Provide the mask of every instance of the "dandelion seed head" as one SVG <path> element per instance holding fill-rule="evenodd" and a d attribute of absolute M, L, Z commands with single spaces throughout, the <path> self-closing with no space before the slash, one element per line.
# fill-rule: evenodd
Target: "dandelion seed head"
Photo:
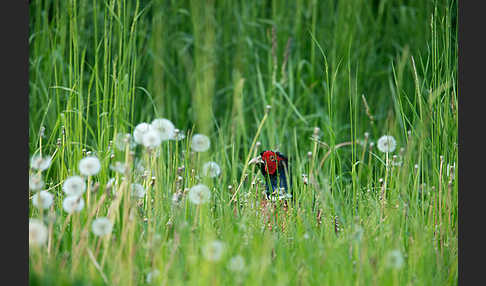
<path fill-rule="evenodd" d="M 206 185 L 202 184 L 198 184 L 194 186 L 189 190 L 189 194 L 188 196 L 190 201 L 195 204 L 197 205 L 205 203 L 209 201 L 211 194 L 211 193 L 209 189 Z"/>
<path fill-rule="evenodd" d="M 73 196 L 77 197 L 82 195 L 85 191 L 86 189 L 86 185 L 85 181 L 82 177 L 78 176 L 72 176 L 68 178 L 67 178 L 64 183 L 62 188 L 63 188 L 64 193 L 69 196 Z"/>
<path fill-rule="evenodd" d="M 79 165 L 79 170 L 82 175 L 87 176 L 91 176 L 95 175 L 100 171 L 101 167 L 101 165 L 99 159 L 95 156 L 88 156 L 80 160 Z"/>
<path fill-rule="evenodd" d="M 242 272 L 245 268 L 245 262 L 244 258 L 240 255 L 235 255 L 237 256 L 232 257 L 229 262 L 228 265 L 228 269 L 234 272 Z"/>
<path fill-rule="evenodd" d="M 224 251 L 225 245 L 224 243 L 218 240 L 214 240 L 205 245 L 202 250 L 204 258 L 210 261 L 218 261 L 220 260 L 222 256 Z"/>
<path fill-rule="evenodd" d="M 364 229 L 360 226 L 356 226 L 353 232 L 352 236 L 353 240 L 360 241 L 361 241 L 364 231 Z"/>
<path fill-rule="evenodd" d="M 135 147 L 136 143 L 135 143 L 133 138 L 131 134 L 129 133 L 117 133 L 115 136 L 115 141 L 114 141 L 116 150 L 125 151 L 127 146 L 131 149 Z"/>
<path fill-rule="evenodd" d="M 144 198 L 146 191 L 142 185 L 138 183 L 132 183 L 131 188 L 131 192 L 132 196 L 138 199 Z"/>
<path fill-rule="evenodd" d="M 43 157 L 39 155 L 35 155 L 33 156 L 32 157 L 30 163 L 31 168 L 37 170 L 43 171 L 49 168 L 50 164 L 51 164 L 52 158 L 51 156 Z"/>
<path fill-rule="evenodd" d="M 404 259 L 402 254 L 400 250 L 396 249 L 389 252 L 388 253 L 386 257 L 386 266 L 389 268 L 399 269 L 403 266 L 404 262 Z"/>
<path fill-rule="evenodd" d="M 52 205 L 53 201 L 53 195 L 51 194 L 47 191 L 41 191 L 33 195 L 32 200 L 33 205 L 38 208 L 41 209 L 47 209 Z"/>
<path fill-rule="evenodd" d="M 45 218 L 44 217 L 45 221 L 49 224 L 52 223 L 52 224 L 56 222 L 57 218 L 56 214 L 52 212 L 49 212 Z"/>
<path fill-rule="evenodd" d="M 403 165 L 403 161 L 401 160 L 401 156 L 399 157 L 395 155 L 394 154 L 393 159 L 391 163 L 392 166 L 395 166 L 399 167 Z"/>
<path fill-rule="evenodd" d="M 29 176 L 29 188 L 32 190 L 36 191 L 42 189 L 44 185 L 44 182 L 42 178 L 42 175 L 38 173 L 34 173 Z"/>
<path fill-rule="evenodd" d="M 396 141 L 394 137 L 390 135 L 385 135 L 381 137 L 380 137 L 377 143 L 377 146 L 380 151 L 384 153 L 389 153 L 394 151 L 396 147 Z"/>
<path fill-rule="evenodd" d="M 155 131 L 159 133 L 159 138 L 160 136 L 161 141 L 165 141 L 171 139 L 175 137 L 175 127 L 173 123 L 169 120 L 164 118 L 156 118 L 158 119 L 154 119 L 150 125 L 150 129 Z"/>
<path fill-rule="evenodd" d="M 183 131 L 179 130 L 180 129 L 175 129 L 174 132 L 174 136 L 169 140 L 174 140 L 178 141 L 182 140 L 186 138 L 186 136 Z"/>
<path fill-rule="evenodd" d="M 150 126 L 148 123 L 144 122 L 140 123 L 134 128 L 133 135 L 134 141 L 138 144 L 143 144 L 143 138 L 146 132 L 147 134 L 148 130 L 149 132 Z"/>
<path fill-rule="evenodd" d="M 97 236 L 103 236 L 107 235 L 111 233 L 113 228 L 113 223 L 106 217 L 101 217 L 95 219 L 92 224 L 92 232 Z"/>
<path fill-rule="evenodd" d="M 160 275 L 160 271 L 156 269 L 153 270 L 147 274 L 147 275 L 146 279 L 147 283 L 152 283 L 156 277 L 158 277 Z"/>
<path fill-rule="evenodd" d="M 221 171 L 220 167 L 219 166 L 216 162 L 210 161 L 203 165 L 203 172 L 204 176 L 208 176 L 209 177 L 214 178 L 220 175 Z"/>
<path fill-rule="evenodd" d="M 206 135 L 200 134 L 195 134 L 192 138 L 191 147 L 193 151 L 198 152 L 204 152 L 208 150 L 210 146 L 210 139 Z"/>
<path fill-rule="evenodd" d="M 121 174 L 125 174 L 125 173 L 127 169 L 126 164 L 123 162 L 117 161 L 115 162 L 108 167 L 111 169 L 111 170 Z"/>
<path fill-rule="evenodd" d="M 82 197 L 74 196 L 67 196 L 63 201 L 63 209 L 68 213 L 79 212 L 84 208 L 85 202 L 84 204 L 84 200 Z"/>
<path fill-rule="evenodd" d="M 142 142 L 145 147 L 153 149 L 160 145 L 162 141 L 162 139 L 159 132 L 154 130 L 148 130 L 143 136 Z"/>
<path fill-rule="evenodd" d="M 29 219 L 29 246 L 40 246 L 45 244 L 47 240 L 48 236 L 48 232 L 47 228 L 42 221 L 41 221 L 37 219 Z"/>

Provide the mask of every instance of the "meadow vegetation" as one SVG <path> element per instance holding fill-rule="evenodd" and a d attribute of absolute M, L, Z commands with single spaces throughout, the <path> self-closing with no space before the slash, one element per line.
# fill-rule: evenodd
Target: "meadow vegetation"
<path fill-rule="evenodd" d="M 29 276 L 31 285 L 457 285 L 458 273 L 458 206 L 457 164 L 458 159 L 457 28 L 457 1 L 353 0 L 242 1 L 110 0 L 38 0 L 29 2 Z M 268 202 L 264 199 L 262 175 L 248 161 L 263 150 L 277 150 L 289 157 L 294 198 L 287 206 L 281 201 Z"/>

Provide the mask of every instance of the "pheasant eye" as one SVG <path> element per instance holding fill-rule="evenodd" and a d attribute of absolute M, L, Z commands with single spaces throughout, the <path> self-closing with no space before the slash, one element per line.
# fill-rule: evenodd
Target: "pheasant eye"
<path fill-rule="evenodd" d="M 275 156 L 274 155 L 270 155 L 269 158 L 271 161 L 275 161 Z"/>

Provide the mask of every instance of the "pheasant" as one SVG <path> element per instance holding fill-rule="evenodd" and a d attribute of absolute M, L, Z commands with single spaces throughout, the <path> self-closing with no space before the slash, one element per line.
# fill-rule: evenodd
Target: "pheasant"
<path fill-rule="evenodd" d="M 285 199 L 292 198 L 293 193 L 291 188 L 292 180 L 290 174 L 290 167 L 288 158 L 280 152 L 275 152 L 270 150 L 266 150 L 261 152 L 258 156 L 250 160 L 248 164 L 254 164 L 259 167 L 261 172 L 265 179 L 266 189 L 266 195 L 267 199 Z"/>

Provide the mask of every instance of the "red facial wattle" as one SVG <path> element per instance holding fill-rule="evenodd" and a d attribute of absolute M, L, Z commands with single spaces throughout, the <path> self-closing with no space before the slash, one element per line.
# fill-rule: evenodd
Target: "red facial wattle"
<path fill-rule="evenodd" d="M 261 156 L 263 161 L 264 161 L 265 166 L 265 170 L 268 174 L 272 175 L 276 172 L 277 168 L 277 164 L 279 159 L 277 155 L 274 152 L 270 151 L 265 151 Z"/>

